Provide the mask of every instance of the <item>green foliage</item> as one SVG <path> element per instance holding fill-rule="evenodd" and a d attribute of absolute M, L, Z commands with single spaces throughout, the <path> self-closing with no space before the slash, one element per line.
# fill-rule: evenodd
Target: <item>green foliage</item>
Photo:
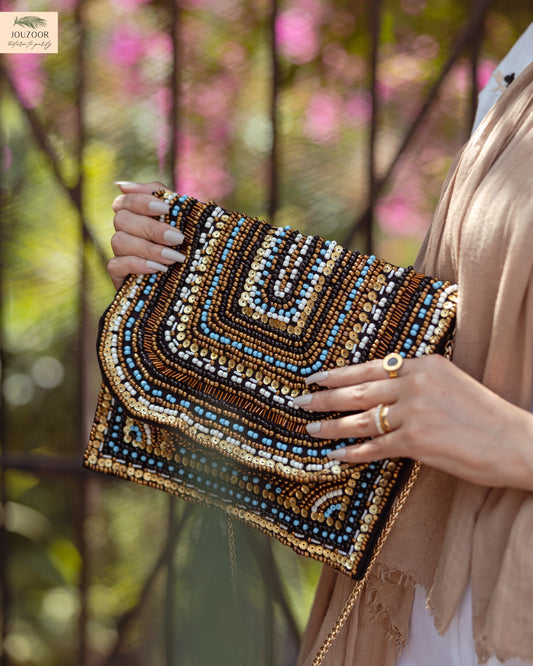
<path fill-rule="evenodd" d="M 237 526 L 238 594 L 235 602 L 224 520 L 220 516 L 170 500 L 160 492 L 95 475 L 81 476 L 81 455 L 100 377 L 93 349 L 99 315 L 114 294 L 103 259 L 110 254 L 115 180 L 162 181 L 187 193 L 264 217 L 268 209 L 270 153 L 274 137 L 270 118 L 271 58 L 269 39 L 270 3 L 265 0 L 183 0 L 177 19 L 178 68 L 174 74 L 169 5 L 160 1 L 130 3 L 95 0 L 82 4 L 81 20 L 62 3 L 59 55 L 4 56 L 3 63 L 14 87 L 2 81 L 0 105 L 2 155 L 1 282 L 3 366 L 2 385 L 7 417 L 2 426 L 6 453 L 34 461 L 34 470 L 4 470 L 2 524 L 7 531 L 7 551 L 2 555 L 10 590 L 5 651 L 15 666 L 71 666 L 78 663 L 78 624 L 87 584 L 87 652 L 90 663 L 124 665 L 206 666 L 235 663 L 284 666 L 294 663 L 298 640 L 307 619 L 320 567 L 254 532 Z M 281 2 L 278 29 L 279 84 L 277 110 L 279 202 L 275 222 L 342 241 L 368 204 L 370 2 L 347 0 Z M 373 218 L 374 251 L 396 263 L 411 263 L 427 227 L 448 165 L 469 131 L 469 48 L 467 44 L 415 137 L 380 193 Z M 378 69 L 378 127 L 375 158 L 378 178 L 384 175 L 467 19 L 469 6 L 459 0 L 383 2 Z M 482 81 L 530 21 L 530 4 L 497 2 L 487 15 L 478 71 Z M 76 461 L 70 473 L 46 472 L 48 463 Z M 179 98 L 172 100 L 172 78 L 179 79 Z M 159 560 L 163 550 L 170 555 L 171 569 Z M 17 24 L 39 28 L 29 15 Z M 39 9 L 57 11 L 54 3 L 40 2 Z M 363 235 L 358 233 L 352 246 L 362 249 Z M 179 120 L 177 136 L 172 136 L 173 119 Z M 77 52 L 83 34 L 84 52 Z"/>

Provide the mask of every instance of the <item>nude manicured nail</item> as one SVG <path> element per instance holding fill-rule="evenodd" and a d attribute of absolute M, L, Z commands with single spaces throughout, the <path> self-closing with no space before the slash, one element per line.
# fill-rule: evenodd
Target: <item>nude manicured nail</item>
<path fill-rule="evenodd" d="M 293 404 L 299 407 L 302 406 L 307 405 L 311 402 L 312 398 L 312 394 L 304 394 L 293 398 Z"/>
<path fill-rule="evenodd" d="M 161 250 L 161 256 L 174 262 L 183 263 L 186 257 L 181 253 L 176 251 L 169 248 L 165 248 Z"/>
<path fill-rule="evenodd" d="M 153 269 L 162 272 L 167 272 L 169 267 L 160 263 L 149 260 L 146 261 L 146 266 L 151 269 Z"/>
<path fill-rule="evenodd" d="M 128 187 L 133 187 L 137 186 L 137 183 L 130 181 L 115 181 L 114 184 L 120 188 L 125 187 L 130 188 Z"/>
<path fill-rule="evenodd" d="M 162 201 L 152 200 L 154 201 L 150 201 L 148 206 L 150 210 L 154 213 L 159 215 L 168 213 L 170 209 L 168 204 Z"/>
<path fill-rule="evenodd" d="M 346 455 L 346 449 L 344 448 L 341 448 L 334 450 L 327 454 L 327 457 L 332 459 L 341 460 L 345 459 Z"/>
<path fill-rule="evenodd" d="M 184 235 L 181 231 L 174 229 L 168 229 L 164 234 L 164 238 L 166 242 L 172 245 L 181 245 L 184 239 Z"/>
<path fill-rule="evenodd" d="M 328 372 L 326 371 L 322 371 L 310 375 L 310 376 L 305 379 L 305 382 L 307 385 L 318 382 L 323 381 L 328 377 Z"/>
<path fill-rule="evenodd" d="M 315 434 L 319 433 L 322 425 L 322 422 L 315 422 L 307 424 L 306 428 L 308 433 L 311 434 Z"/>

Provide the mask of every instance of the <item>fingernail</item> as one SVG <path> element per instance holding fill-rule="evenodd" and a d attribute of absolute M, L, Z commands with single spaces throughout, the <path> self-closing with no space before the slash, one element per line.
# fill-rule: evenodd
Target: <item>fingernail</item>
<path fill-rule="evenodd" d="M 170 260 L 174 262 L 183 263 L 186 257 L 181 253 L 176 251 L 169 248 L 165 248 L 161 250 L 161 255 L 165 258 Z"/>
<path fill-rule="evenodd" d="M 341 460 L 345 459 L 346 455 L 346 449 L 344 448 L 339 448 L 335 450 L 334 450 L 327 454 L 327 457 L 332 459 Z"/>
<path fill-rule="evenodd" d="M 304 394 L 293 398 L 293 404 L 299 407 L 300 406 L 308 405 L 311 402 L 312 398 L 312 394 Z"/>
<path fill-rule="evenodd" d="M 174 229 L 168 229 L 164 234 L 164 238 L 166 242 L 172 245 L 181 245 L 184 239 L 184 235 L 181 231 Z"/>
<path fill-rule="evenodd" d="M 326 371 L 323 371 L 312 374 L 305 379 L 305 383 L 308 385 L 313 383 L 317 383 L 321 381 L 324 381 L 328 376 L 328 372 Z"/>
<path fill-rule="evenodd" d="M 149 209 L 153 212 L 159 215 L 168 213 L 170 209 L 169 205 L 162 201 L 154 200 L 149 202 Z"/>
<path fill-rule="evenodd" d="M 115 181 L 114 184 L 120 188 L 125 187 L 133 187 L 137 186 L 137 183 L 130 181 Z"/>
<path fill-rule="evenodd" d="M 146 265 L 148 268 L 163 272 L 167 272 L 169 267 L 160 263 L 149 260 L 146 260 Z"/>
<path fill-rule="evenodd" d="M 307 424 L 306 428 L 308 433 L 311 434 L 315 434 L 319 433 L 322 425 L 322 422 L 313 422 L 308 424 Z"/>

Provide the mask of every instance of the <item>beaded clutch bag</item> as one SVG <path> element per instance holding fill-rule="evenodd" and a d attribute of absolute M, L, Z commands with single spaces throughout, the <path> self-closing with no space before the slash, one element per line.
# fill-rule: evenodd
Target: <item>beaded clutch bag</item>
<path fill-rule="evenodd" d="M 337 243 L 283 228 L 183 196 L 161 191 L 156 194 L 171 205 L 165 221 L 183 231 L 186 261 L 161 274 L 129 276 L 102 318 L 98 346 L 103 383 L 85 459 L 85 465 L 221 510 L 292 547 L 296 552 L 319 560 L 357 579 L 363 578 L 377 543 L 389 529 L 413 476 L 411 460 L 393 459 L 352 466 L 326 458 L 331 449 L 358 442 L 316 440 L 307 434 L 306 423 L 338 415 L 309 413 L 295 407 L 291 399 L 308 391 L 304 378 L 319 370 L 362 362 L 394 352 L 409 357 L 443 351 L 452 336 L 457 297 L 455 286 L 341 247 Z"/>

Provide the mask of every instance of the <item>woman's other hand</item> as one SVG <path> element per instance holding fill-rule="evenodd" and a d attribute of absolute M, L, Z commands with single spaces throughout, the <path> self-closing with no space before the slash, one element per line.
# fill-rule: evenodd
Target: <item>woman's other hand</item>
<path fill-rule="evenodd" d="M 113 202 L 115 232 L 111 240 L 112 249 L 115 256 L 108 262 L 107 269 L 117 290 L 129 274 L 148 274 L 168 270 L 169 266 L 177 262 L 184 262 L 185 256 L 176 249 L 183 243 L 183 234 L 162 221 L 158 218 L 168 212 L 168 205 L 151 193 L 159 189 L 169 189 L 163 184 L 156 182 L 141 184 L 121 181 L 116 183 L 122 192 Z"/>
<path fill-rule="evenodd" d="M 362 443 L 333 451 L 330 457 L 354 464 L 385 458 L 407 457 L 418 460 L 456 476 L 481 485 L 514 487 L 533 490 L 533 414 L 511 404 L 475 380 L 440 355 L 404 360 L 397 378 L 390 378 L 379 360 L 342 368 L 310 376 L 308 380 L 327 389 L 294 399 L 301 409 L 323 412 L 351 412 L 339 418 L 309 424 L 308 429 L 312 437 L 328 439 L 371 438 Z M 383 425 L 379 418 L 379 406 L 388 406 L 388 426 L 391 430 L 382 434 Z"/>

